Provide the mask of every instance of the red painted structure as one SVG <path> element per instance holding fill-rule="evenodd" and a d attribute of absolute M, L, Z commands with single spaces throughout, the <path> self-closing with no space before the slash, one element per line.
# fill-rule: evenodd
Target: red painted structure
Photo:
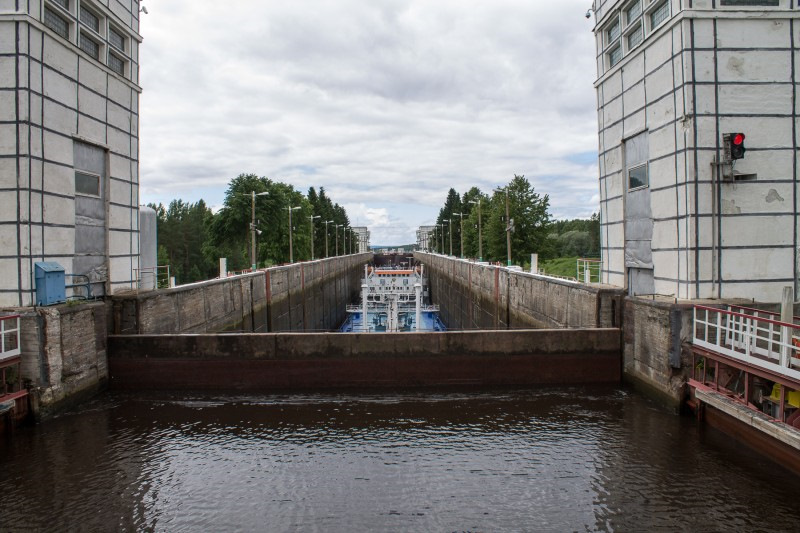
<path fill-rule="evenodd" d="M 20 324 L 20 315 L 12 315 L 0 316 L 0 434 L 10 430 L 26 418 L 29 414 L 28 395 L 27 389 L 23 388 L 21 375 Z"/>
<path fill-rule="evenodd" d="M 688 382 L 691 397 L 689 403 L 700 418 L 769 456 L 800 474 L 800 431 L 794 430 L 800 426 L 800 328 L 797 324 L 779 321 L 776 313 L 740 306 L 730 306 L 719 308 L 697 305 L 695 309 L 691 370 Z M 739 406 L 740 416 L 733 416 L 718 407 L 725 405 Z M 698 390 L 707 398 L 716 398 L 717 406 L 698 400 Z M 748 412 L 753 413 L 748 423 Z"/>

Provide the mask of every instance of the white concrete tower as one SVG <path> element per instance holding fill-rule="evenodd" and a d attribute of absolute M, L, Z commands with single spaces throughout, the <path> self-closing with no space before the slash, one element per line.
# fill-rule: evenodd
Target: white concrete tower
<path fill-rule="evenodd" d="M 797 80 L 800 63 L 800 8 L 795 0 L 596 0 L 594 7 L 598 78 L 596 84 L 598 109 L 601 234 L 603 261 L 602 282 L 627 287 L 630 294 L 659 294 L 683 298 L 754 298 L 761 301 L 780 301 L 783 286 L 792 285 L 798 290 L 798 162 L 796 153 L 798 130 Z M 745 133 L 746 154 L 731 164 L 725 153 L 725 133 Z"/>
<path fill-rule="evenodd" d="M 0 306 L 33 306 L 33 274 L 36 261 L 54 261 L 62 265 L 67 273 L 88 275 L 96 296 L 132 286 L 135 269 L 139 268 L 139 151 L 138 147 L 140 8 L 138 0 L 0 0 Z"/>

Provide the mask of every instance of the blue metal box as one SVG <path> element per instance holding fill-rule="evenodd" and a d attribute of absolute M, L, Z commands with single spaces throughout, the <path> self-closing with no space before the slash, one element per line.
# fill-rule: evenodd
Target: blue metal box
<path fill-rule="evenodd" d="M 42 306 L 50 305 L 66 301 L 65 288 L 65 271 L 63 267 L 56 262 L 35 262 L 35 275 L 36 305 Z"/>

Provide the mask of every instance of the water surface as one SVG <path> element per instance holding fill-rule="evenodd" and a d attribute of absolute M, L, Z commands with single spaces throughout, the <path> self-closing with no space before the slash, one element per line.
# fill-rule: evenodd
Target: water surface
<path fill-rule="evenodd" d="M 0 441 L 0 530 L 309 531 L 800 531 L 800 479 L 713 430 L 698 428 L 693 420 L 668 414 L 634 393 L 614 388 L 562 388 L 533 390 L 431 391 L 253 396 L 165 394 L 110 394 L 40 425 L 19 430 L 12 440 Z"/>

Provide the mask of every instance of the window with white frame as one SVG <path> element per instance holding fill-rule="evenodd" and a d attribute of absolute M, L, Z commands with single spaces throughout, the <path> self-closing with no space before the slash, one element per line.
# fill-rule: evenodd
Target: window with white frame
<path fill-rule="evenodd" d="M 630 168 L 628 171 L 628 191 L 646 187 L 649 185 L 648 170 L 647 162 Z"/>
<path fill-rule="evenodd" d="M 122 76 L 129 70 L 127 66 L 130 60 L 131 36 L 122 26 L 111 23 L 111 15 L 104 14 L 104 8 L 88 0 L 45 0 L 42 12 L 43 22 L 46 27 L 61 37 L 69 41 L 92 58 L 104 64 L 112 71 Z M 73 30 L 73 23 L 77 28 Z"/>
<path fill-rule="evenodd" d="M 69 39 L 69 23 L 67 19 L 49 7 L 44 7 L 44 24 L 64 39 Z"/>
<path fill-rule="evenodd" d="M 602 31 L 605 62 L 605 70 L 609 69 L 621 61 L 627 53 L 631 51 L 643 42 L 647 37 L 670 17 L 670 0 L 634 0 L 624 4 L 616 12 L 612 13 Z"/>

